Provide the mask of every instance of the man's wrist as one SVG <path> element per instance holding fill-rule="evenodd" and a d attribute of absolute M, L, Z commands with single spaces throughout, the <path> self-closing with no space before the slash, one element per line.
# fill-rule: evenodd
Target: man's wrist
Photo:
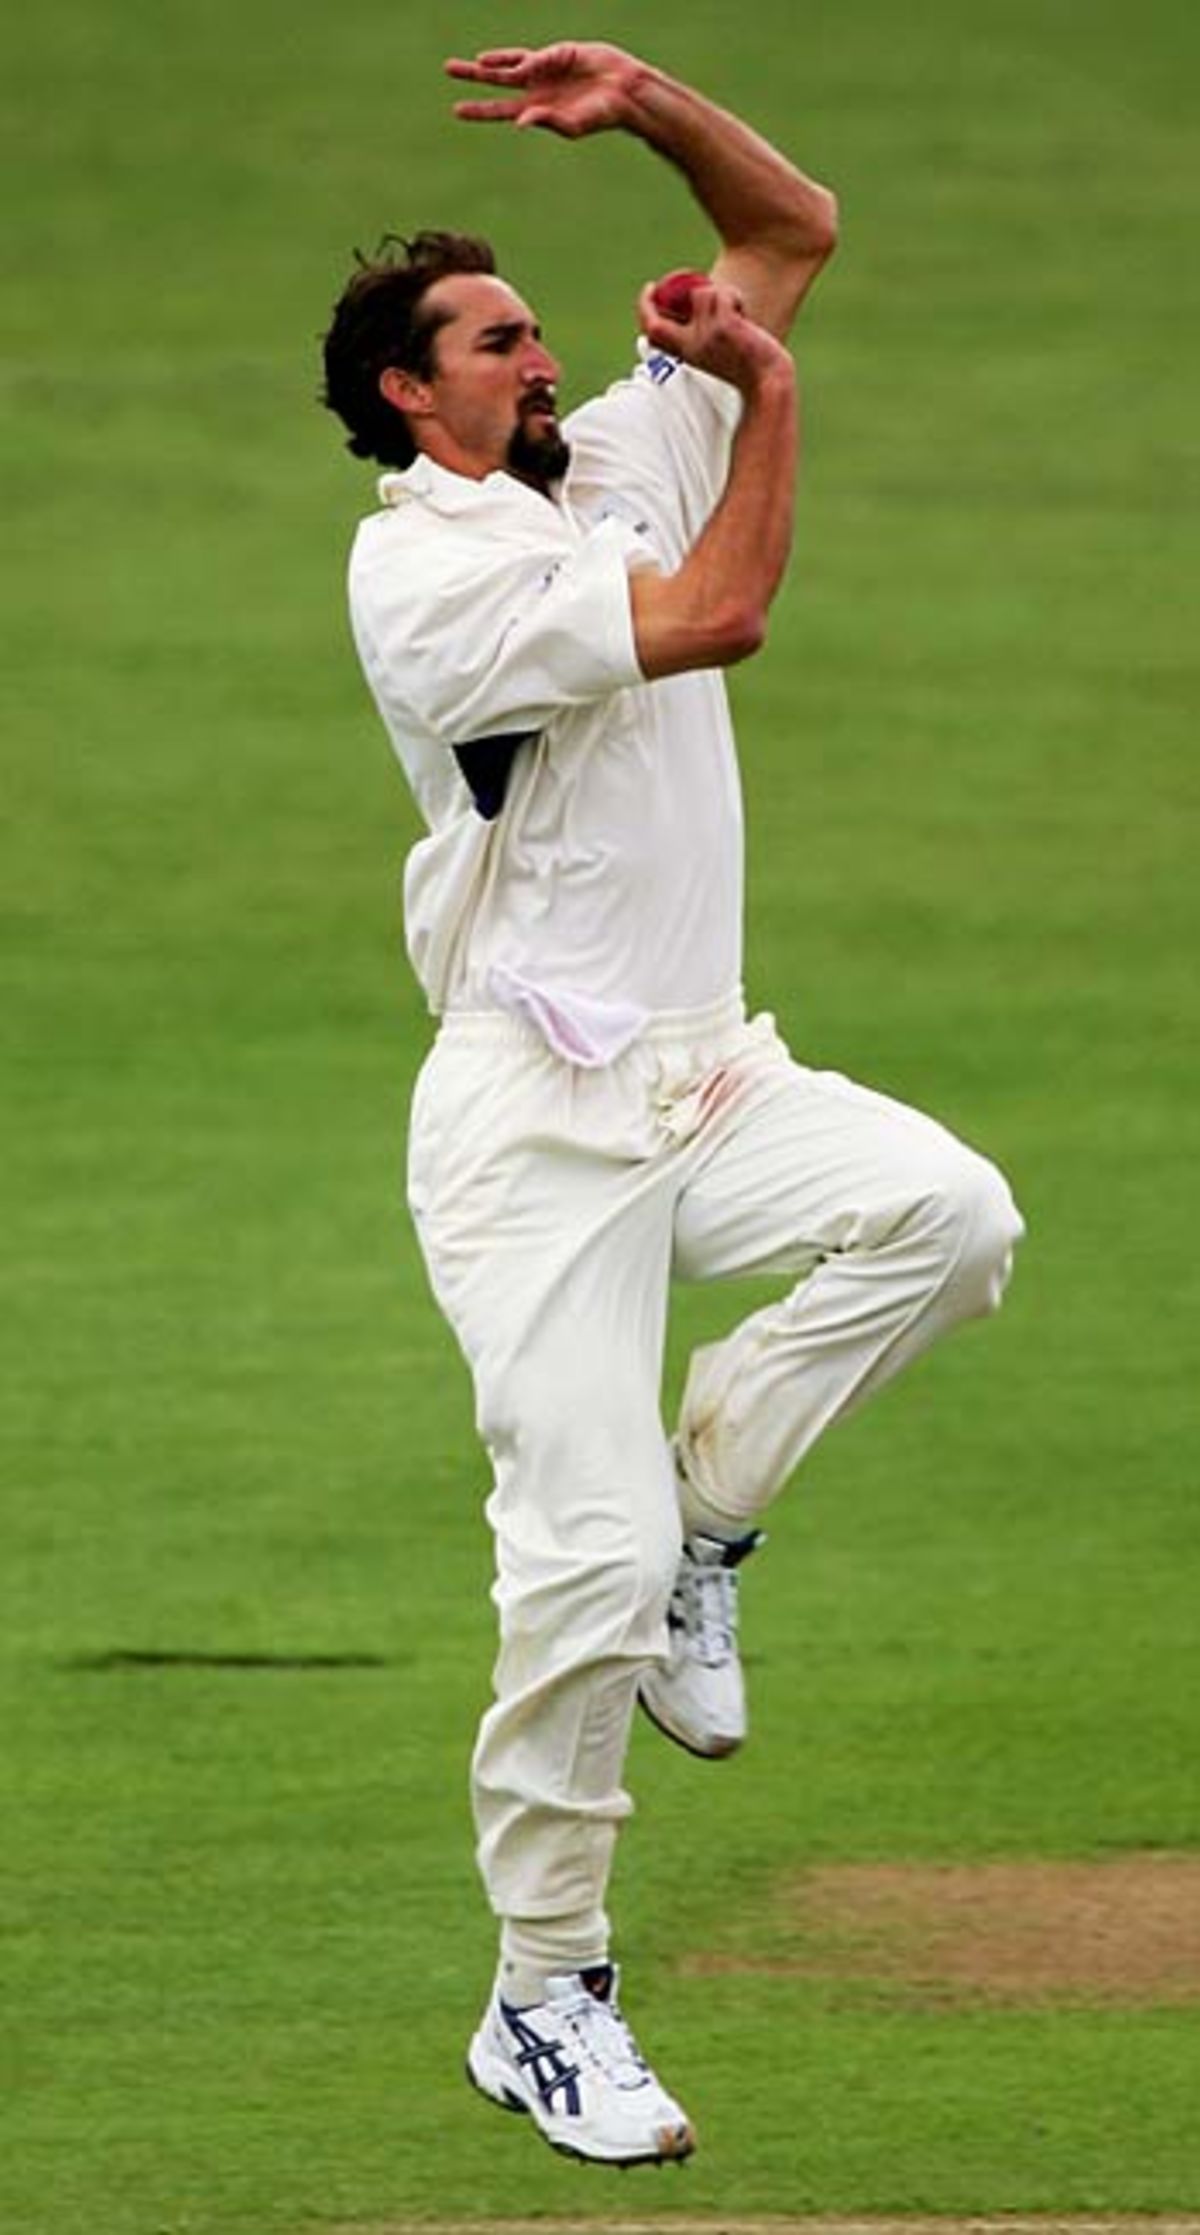
<path fill-rule="evenodd" d="M 789 354 L 781 348 L 765 362 L 746 366 L 743 376 L 734 381 L 747 406 L 753 405 L 764 411 L 781 410 L 790 405 L 796 388 L 795 368 Z"/>
<path fill-rule="evenodd" d="M 629 72 L 621 88 L 621 128 L 658 149 L 667 135 L 673 97 L 677 97 L 682 90 L 679 84 L 656 66 L 629 54 Z"/>

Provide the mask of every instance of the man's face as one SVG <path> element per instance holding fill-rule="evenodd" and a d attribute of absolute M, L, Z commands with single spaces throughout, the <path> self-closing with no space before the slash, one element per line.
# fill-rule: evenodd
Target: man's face
<path fill-rule="evenodd" d="M 505 281 L 488 274 L 455 274 L 435 283 L 423 299 L 427 312 L 445 320 L 434 335 L 432 375 L 418 386 L 419 398 L 404 406 L 417 446 L 449 469 L 477 479 L 503 468 L 542 488 L 564 474 L 569 454 L 558 424 L 555 390 L 560 368 L 542 344 L 539 327 L 530 309 Z"/>

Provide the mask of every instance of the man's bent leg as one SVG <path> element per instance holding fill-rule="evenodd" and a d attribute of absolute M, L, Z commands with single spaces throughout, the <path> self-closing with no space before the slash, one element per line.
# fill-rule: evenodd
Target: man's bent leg
<path fill-rule="evenodd" d="M 681 1202 L 677 1216 L 675 1265 L 684 1278 L 709 1279 L 737 1273 L 804 1272 L 807 1277 L 781 1301 L 749 1316 L 726 1340 L 695 1352 L 685 1386 L 679 1431 L 685 1525 L 736 1538 L 751 1526 L 819 1436 L 951 1328 L 998 1305 L 1023 1227 L 1006 1184 L 996 1169 L 929 1118 L 836 1075 L 783 1065 L 764 1074 L 726 1136 L 717 1142 Z"/>

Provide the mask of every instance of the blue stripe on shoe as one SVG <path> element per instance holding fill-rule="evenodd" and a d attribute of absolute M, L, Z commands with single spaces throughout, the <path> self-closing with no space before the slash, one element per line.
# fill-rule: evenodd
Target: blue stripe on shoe
<path fill-rule="evenodd" d="M 547 2110 L 554 2110 L 554 2098 L 559 2089 L 564 2091 L 563 2109 L 568 2117 L 578 2117 L 581 2112 L 578 2065 L 569 2062 L 559 2038 L 547 2039 L 537 2033 L 522 2012 L 500 2000 L 501 2018 L 517 2045 L 516 2064 L 530 2073 L 542 2103 Z"/>

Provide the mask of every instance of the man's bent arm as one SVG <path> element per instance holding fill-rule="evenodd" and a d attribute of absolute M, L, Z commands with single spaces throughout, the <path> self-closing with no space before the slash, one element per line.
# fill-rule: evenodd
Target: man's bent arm
<path fill-rule="evenodd" d="M 799 304 L 837 243 L 837 202 L 831 192 L 802 173 L 774 147 L 735 116 L 659 70 L 642 66 L 629 91 L 626 127 L 683 173 L 723 245 L 713 268 L 713 278 L 740 291 L 750 316 L 781 339 L 788 333 Z"/>
<path fill-rule="evenodd" d="M 768 333 L 743 316 L 732 293 L 715 287 L 699 291 L 686 329 L 657 317 L 649 288 L 642 296 L 641 314 L 649 339 L 739 387 L 744 411 L 733 445 L 725 491 L 683 565 L 672 576 L 639 569 L 629 580 L 636 653 L 643 673 L 650 680 L 689 670 L 732 665 L 756 652 L 764 641 L 769 609 L 783 576 L 791 546 L 798 440 L 795 373 L 786 351 Z"/>
<path fill-rule="evenodd" d="M 549 129 L 571 139 L 607 129 L 623 129 L 640 138 L 682 172 L 723 243 L 712 273 L 719 283 L 737 286 L 753 319 L 780 338 L 787 334 L 800 301 L 837 242 L 837 205 L 832 192 L 806 176 L 745 123 L 677 80 L 617 48 L 582 41 L 533 50 L 519 48 L 488 50 L 471 61 L 455 60 L 446 65 L 453 76 L 505 89 L 508 99 L 459 102 L 456 112 L 469 121 L 503 121 Z"/>

